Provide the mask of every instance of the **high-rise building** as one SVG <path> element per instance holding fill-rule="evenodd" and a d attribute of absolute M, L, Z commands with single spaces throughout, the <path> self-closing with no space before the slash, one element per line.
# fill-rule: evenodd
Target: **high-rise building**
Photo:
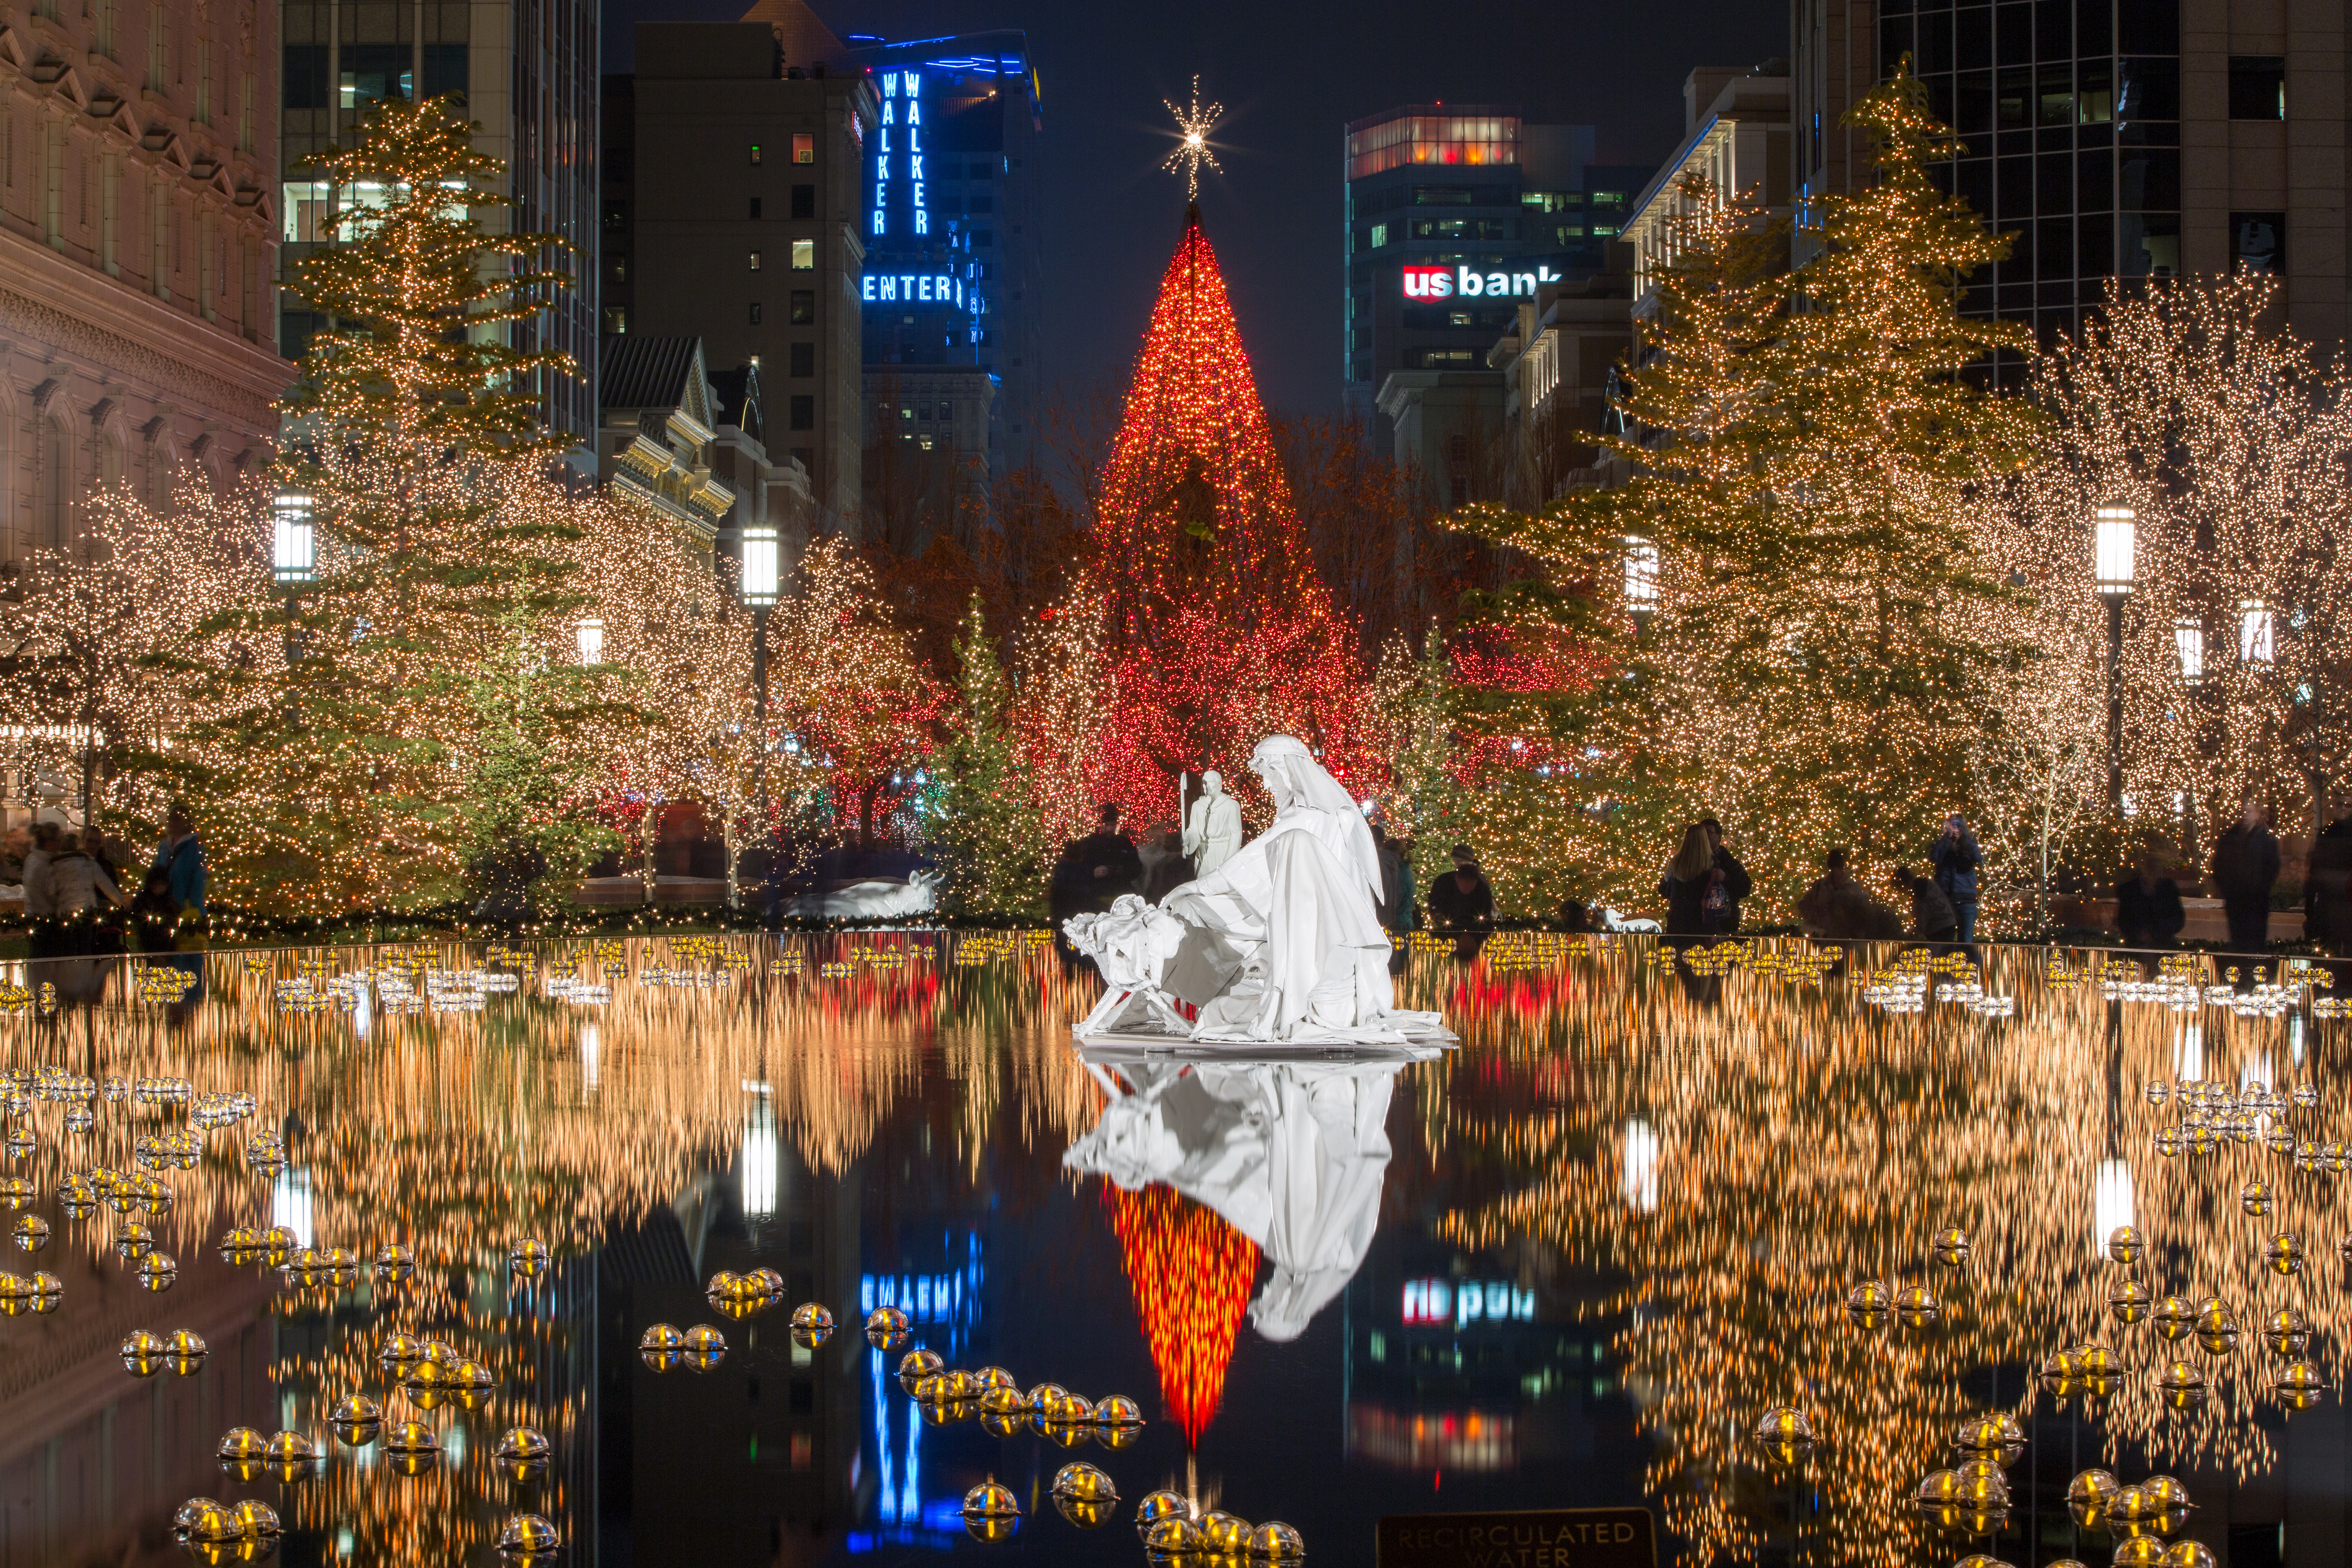
<path fill-rule="evenodd" d="M 310 247 L 329 241 L 337 192 L 309 177 L 303 160 L 336 142 L 347 143 L 365 113 L 379 101 L 459 94 L 468 118 L 479 125 L 476 149 L 508 165 L 504 194 L 515 205 L 480 209 L 482 226 L 492 232 L 552 232 L 568 243 L 578 285 L 513 327 L 519 348 L 560 350 L 574 362 L 576 374 L 548 374 L 541 389 L 550 427 L 572 437 L 585 466 L 596 421 L 599 9 L 594 0 L 416 0 L 416 4 L 385 4 L 379 0 L 283 0 L 283 232 L 289 264 Z M 282 295 L 281 332 L 287 353 L 297 357 L 320 323 L 294 295 Z"/>
<path fill-rule="evenodd" d="M 80 503 L 93 485 L 128 482 L 162 505 L 175 472 L 191 464 L 218 486 L 268 464 L 278 422 L 272 405 L 291 374 L 276 351 L 276 17 L 244 6 L 21 4 L 0 15 L 0 591 L 32 550 L 69 544 L 81 531 Z"/>
<path fill-rule="evenodd" d="M 902 42 L 855 37 L 850 59 L 868 72 L 879 90 L 880 123 L 867 148 L 864 230 L 868 261 L 862 289 L 867 388 L 877 426 L 921 449 L 984 458 L 986 474 L 1025 463 L 1034 447 L 1040 392 L 1041 243 L 1036 218 L 1034 148 L 1043 122 L 1038 86 L 1024 33 L 1006 31 Z M 940 424 L 916 431 L 909 415 L 925 406 L 940 411 Z M 967 414 L 977 404 L 987 416 L 974 427 Z M 985 438 L 976 454 L 969 446 L 974 435 Z"/>
<path fill-rule="evenodd" d="M 755 364 L 762 389 L 767 453 L 779 462 L 796 458 L 808 474 L 820 531 L 857 526 L 861 441 L 861 279 L 865 276 L 863 151 L 879 118 L 875 88 L 866 75 L 843 64 L 843 48 L 798 0 L 765 0 L 740 23 L 639 23 L 635 78 L 608 84 L 614 101 L 634 106 L 627 128 L 611 127 L 614 167 L 604 184 L 604 225 L 626 282 L 615 289 L 612 331 L 698 339 L 714 374 Z"/>
<path fill-rule="evenodd" d="M 1606 268 L 1606 246 L 1626 222 L 1630 196 L 1647 180 L 1650 170 L 1596 164 L 1591 127 L 1528 125 L 1517 110 L 1504 107 L 1423 105 L 1401 108 L 1347 124 L 1344 139 L 1346 264 L 1344 377 L 1349 408 L 1385 442 L 1393 433 L 1393 416 L 1378 411 L 1386 384 L 1398 372 L 1457 373 L 1486 382 L 1486 352 L 1517 322 L 1517 303 L 1548 284 L 1595 276 Z"/>
<path fill-rule="evenodd" d="M 2017 235 L 2011 258 L 1970 281 L 1963 308 L 2032 325 L 2045 339 L 2074 329 L 2114 278 L 2132 281 L 2251 268 L 2280 276 L 2287 321 L 2299 333 L 2334 347 L 2352 322 L 2347 268 L 2346 146 L 2352 131 L 2341 63 L 2348 22 L 2343 6 L 2286 6 L 2248 0 L 2015 0 L 1997 5 L 1936 0 L 1795 0 L 1792 14 L 1801 197 L 1844 188 L 1864 170 L 1867 149 L 1838 122 L 1848 102 L 1909 57 L 1931 100 L 1967 145 L 1944 177 L 1999 229 Z"/>

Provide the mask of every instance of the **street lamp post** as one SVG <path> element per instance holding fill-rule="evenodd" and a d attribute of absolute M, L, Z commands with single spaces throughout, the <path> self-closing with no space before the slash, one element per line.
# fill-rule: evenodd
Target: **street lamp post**
<path fill-rule="evenodd" d="M 1628 538 L 1623 559 L 1623 597 L 1626 608 L 1636 623 L 1637 636 L 1645 632 L 1658 606 L 1660 553 L 1655 542 L 1639 538 Z"/>
<path fill-rule="evenodd" d="M 742 534 L 740 584 L 743 600 L 751 607 L 753 623 L 753 675 L 755 689 L 756 784 L 759 815 L 763 835 L 771 832 L 768 783 L 768 757 L 770 747 L 768 670 L 766 635 L 769 612 L 780 591 L 780 547 L 776 529 L 766 526 L 747 527 Z M 771 841 L 769 875 L 772 879 L 774 846 Z"/>
<path fill-rule="evenodd" d="M 2110 807 L 2120 809 L 2123 799 L 2122 739 L 2124 717 L 2124 691 L 2121 664 L 2125 603 L 2136 586 L 2136 511 L 2127 506 L 2100 507 L 2095 514 L 2095 587 L 2107 609 L 2107 663 L 2106 667 L 2108 794 Z"/>

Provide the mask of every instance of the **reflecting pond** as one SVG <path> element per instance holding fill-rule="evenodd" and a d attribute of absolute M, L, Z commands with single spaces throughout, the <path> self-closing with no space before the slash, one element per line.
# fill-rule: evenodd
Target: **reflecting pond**
<path fill-rule="evenodd" d="M 1500 936 L 1474 956 L 1426 941 L 1399 957 L 1401 1005 L 1442 1008 L 1463 1044 L 1437 1059 L 1081 1058 L 1069 1033 L 1097 995 L 1042 933 L 878 933 L 241 952 L 0 967 L 0 1563 L 768 1564 L 1147 1561 L 1139 1512 L 1161 1544 L 1371 1564 L 1384 1520 L 1580 1509 L 1646 1510 L 1661 1562 L 2312 1563 L 2339 1560 L 2347 1526 L 2347 1027 L 2327 971 L 2010 948 L 1961 955 L 1765 942 L 1676 953 L 1649 939 Z M 1528 1562 L 1501 1520 L 1500 1545 L 1391 1561 Z"/>

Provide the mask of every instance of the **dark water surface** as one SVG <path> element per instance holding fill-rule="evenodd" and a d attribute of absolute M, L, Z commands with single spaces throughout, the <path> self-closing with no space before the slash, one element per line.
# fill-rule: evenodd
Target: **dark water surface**
<path fill-rule="evenodd" d="M 1414 952 L 1400 982 L 1405 1005 L 1443 1008 L 1464 1045 L 1438 1062 L 1087 1063 L 1068 1035 L 1097 993 L 1034 941 L 892 935 L 294 952 L 0 967 L 0 1038 L 18 1211 L 52 1227 L 37 1252 L 0 1240 L 0 1268 L 62 1282 L 52 1310 L 1 1296 L 0 1564 L 184 1562 L 172 1521 L 189 1498 L 268 1502 L 284 1535 L 199 1554 L 299 1563 L 493 1563 L 510 1518 L 541 1515 L 572 1564 L 1140 1563 L 1135 1503 L 1155 1489 L 1300 1533 L 1312 1563 L 1371 1564 L 1382 1518 L 1534 1509 L 1646 1508 L 1664 1562 L 2107 1563 L 2345 1562 L 2352 1462 L 2338 1394 L 2345 1379 L 2347 1028 L 2319 973 L 2097 973 L 2094 954 L 2009 950 L 1967 970 L 1872 984 L 1895 950 L 1861 952 L 1852 972 L 1798 942 L 1666 962 L 1646 940 Z M 949 1366 L 1136 1400 L 1147 1423 L 1123 1443 L 1087 1426 L 993 1432 L 963 1408 L 918 1404 L 863 1327 L 886 1304 Z M 378 1356 L 392 1333 L 440 1341 L 489 1374 L 479 1407 L 407 1390 Z M 2008 1415 L 2019 1430 L 1971 1503 L 1916 1504 L 1967 1418 Z M 374 1442 L 339 1442 L 327 1416 L 353 1394 L 439 1435 L 439 1460 L 409 1476 Z M 312 1475 L 238 1479 L 215 1454 L 233 1427 L 307 1436 L 324 1455 Z M 2069 1510 L 2069 1484 L 2094 1467 L 2127 1487 L 2169 1474 L 2195 1507 L 2129 1521 L 2130 1499 Z M 638 1342 L 654 1324 L 721 1329 L 729 1349 L 709 1371 L 648 1366 Z M 1053 1478 L 1074 1460 L 1106 1471 L 1123 1500 L 1097 1529 L 1056 1511 Z M 201 1365 L 127 1370 L 120 1344 L 135 1331 L 202 1336 Z M 993 1478 L 1023 1510 L 1011 1540 L 974 1540 L 962 1500 Z M 1932 1323 L 1847 1311 L 1863 1280 L 1934 1296 Z M 278 1226 L 356 1267 L 278 1251 L 223 1252 L 229 1232 Z M 782 1285 L 765 1304 L 706 1300 L 712 1276 L 767 1268 Z M 509 1475 L 492 1456 L 515 1426 L 549 1438 L 544 1469 Z M 1815 1441 L 1775 1451 L 1752 1435 L 1775 1406 L 1801 1413 Z M 136 1225 L 178 1266 L 166 1289 L 118 1250 Z M 797 1344 L 788 1321 L 808 1301 L 833 1312 L 831 1338 Z M 413 1276 L 381 1279 L 372 1264 L 388 1243 L 414 1250 Z M 2175 1361 L 2202 1378 L 2202 1403 L 2158 1385 Z M 526 1238 L 552 1253 L 536 1275 L 509 1265 Z M 74 1203 L 74 1173 L 98 1173 L 95 1212 Z M 2210 1321 L 2166 1322 L 2168 1296 Z"/>

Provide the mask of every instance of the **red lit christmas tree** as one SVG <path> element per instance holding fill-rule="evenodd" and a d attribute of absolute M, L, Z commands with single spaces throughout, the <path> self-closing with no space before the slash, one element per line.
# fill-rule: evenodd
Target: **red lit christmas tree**
<path fill-rule="evenodd" d="M 1213 1211 L 1161 1184 L 1131 1193 L 1106 1184 L 1103 1189 L 1149 1347 L 1160 1375 L 1163 1401 L 1194 1448 L 1220 1405 L 1226 1371 L 1260 1262 L 1260 1248 Z"/>
<path fill-rule="evenodd" d="M 1103 652 L 1113 691 L 1107 744 L 1087 780 L 1097 799 L 1119 801 L 1140 822 L 1173 815 L 1176 774 L 1218 767 L 1250 799 L 1246 757 L 1265 734 L 1288 731 L 1306 741 L 1341 781 L 1367 788 L 1377 782 L 1377 764 L 1358 738 L 1367 683 L 1352 635 L 1317 574 L 1302 533 L 1213 251 L 1193 205 L 1153 311 L 1104 481 L 1099 514 Z"/>

